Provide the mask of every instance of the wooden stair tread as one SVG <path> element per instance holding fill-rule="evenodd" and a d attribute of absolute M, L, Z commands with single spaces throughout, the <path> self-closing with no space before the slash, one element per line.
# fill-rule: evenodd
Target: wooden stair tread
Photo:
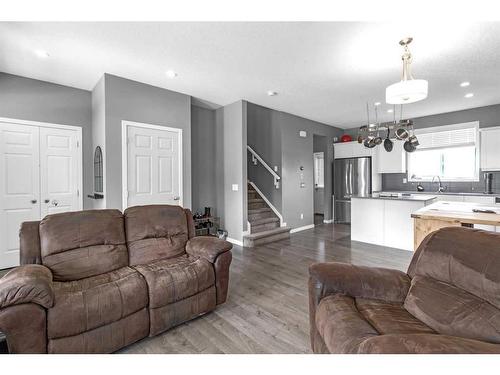
<path fill-rule="evenodd" d="M 286 227 L 281 227 L 269 230 L 251 234 L 244 236 L 245 238 L 254 240 L 279 234 L 287 232 L 291 231 L 290 230 L 290 228 Z"/>
<path fill-rule="evenodd" d="M 261 218 L 259 219 L 249 220 L 252 226 L 256 226 L 258 225 L 271 223 L 275 222 L 279 222 L 279 218 L 277 217 L 272 217 L 268 218 Z"/>
<path fill-rule="evenodd" d="M 266 212 L 272 212 L 271 208 L 265 207 L 263 208 L 253 209 L 249 209 L 248 212 L 248 214 L 254 214 Z"/>

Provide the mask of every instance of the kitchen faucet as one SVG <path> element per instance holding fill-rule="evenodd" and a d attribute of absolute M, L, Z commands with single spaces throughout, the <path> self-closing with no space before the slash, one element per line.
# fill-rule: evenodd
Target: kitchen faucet
<path fill-rule="evenodd" d="M 446 191 L 447 187 L 443 186 L 441 180 L 439 176 L 433 176 L 431 183 L 431 184 L 434 183 L 435 178 L 439 179 L 438 180 L 438 188 L 437 192 L 440 193 Z"/>

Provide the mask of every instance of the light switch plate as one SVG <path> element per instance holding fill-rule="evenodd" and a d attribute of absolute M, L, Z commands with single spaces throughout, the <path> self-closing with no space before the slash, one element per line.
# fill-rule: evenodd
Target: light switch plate
<path fill-rule="evenodd" d="M 403 183 L 407 183 L 407 178 L 403 178 Z"/>
<path fill-rule="evenodd" d="M 232 191 L 238 191 L 239 189 L 239 188 L 238 184 L 232 184 Z"/>
<path fill-rule="evenodd" d="M 305 138 L 307 137 L 307 132 L 305 131 L 299 131 L 299 136 Z"/>

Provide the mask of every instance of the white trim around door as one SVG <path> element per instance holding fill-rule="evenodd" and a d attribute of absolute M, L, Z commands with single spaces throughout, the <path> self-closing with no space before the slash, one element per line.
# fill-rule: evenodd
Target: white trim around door
<path fill-rule="evenodd" d="M 125 210 L 128 206 L 128 145 L 127 141 L 128 135 L 128 126 L 162 131 L 168 131 L 177 133 L 179 142 L 178 149 L 178 156 L 179 164 L 178 162 L 179 174 L 179 205 L 183 207 L 183 140 L 182 136 L 183 134 L 182 129 L 178 128 L 156 125 L 125 120 L 122 120 L 122 127 L 121 131 L 122 135 L 122 209 Z"/>

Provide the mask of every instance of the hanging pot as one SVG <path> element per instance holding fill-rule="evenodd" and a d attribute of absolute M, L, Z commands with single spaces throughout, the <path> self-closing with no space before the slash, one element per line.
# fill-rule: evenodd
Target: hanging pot
<path fill-rule="evenodd" d="M 419 144 L 418 138 L 415 136 L 414 131 L 413 125 L 411 125 L 411 135 L 408 139 L 409 142 L 416 148 Z"/>
<path fill-rule="evenodd" d="M 384 147 L 387 152 L 391 152 L 393 148 L 393 143 L 390 139 L 390 128 L 388 124 L 387 126 L 387 135 L 385 140 L 384 141 Z"/>
<path fill-rule="evenodd" d="M 370 148 L 372 148 L 376 146 L 375 141 L 374 142 L 375 138 L 372 136 L 368 136 L 364 141 L 363 143 L 365 147 Z"/>
<path fill-rule="evenodd" d="M 405 126 L 401 124 L 396 128 L 395 133 L 396 138 L 400 140 L 404 140 L 409 137 L 409 133 Z"/>
<path fill-rule="evenodd" d="M 406 140 L 403 146 L 405 151 L 409 153 L 414 152 L 416 150 L 416 146 L 412 144 L 410 140 Z"/>

